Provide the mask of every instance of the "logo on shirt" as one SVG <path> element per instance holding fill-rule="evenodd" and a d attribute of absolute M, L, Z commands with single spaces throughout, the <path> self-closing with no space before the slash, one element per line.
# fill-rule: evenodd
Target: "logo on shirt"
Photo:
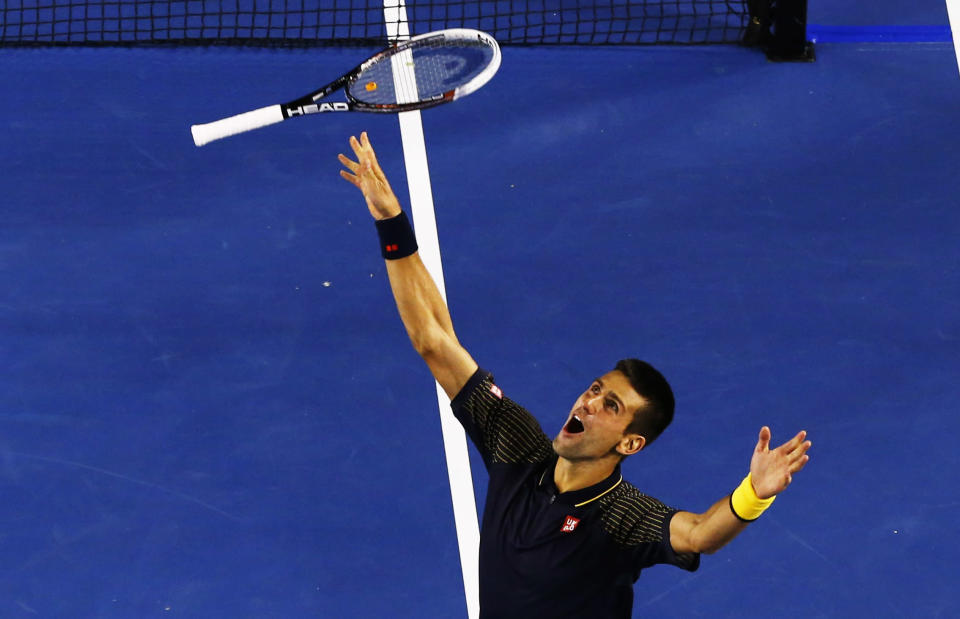
<path fill-rule="evenodd" d="M 495 385 L 491 384 L 490 388 L 489 389 L 491 393 L 499 399 L 502 399 L 503 395 L 501 390 Z"/>
<path fill-rule="evenodd" d="M 565 520 L 561 530 L 562 532 L 567 533 L 573 532 L 579 523 L 580 519 L 567 515 L 565 518 Z"/>

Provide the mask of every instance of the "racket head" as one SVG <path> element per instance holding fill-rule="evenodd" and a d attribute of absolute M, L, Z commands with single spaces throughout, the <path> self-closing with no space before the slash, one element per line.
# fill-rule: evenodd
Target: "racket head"
<path fill-rule="evenodd" d="M 481 31 L 461 28 L 437 31 L 416 36 L 376 55 L 359 66 L 345 86 L 346 95 L 358 109 L 395 112 L 410 109 L 420 109 L 455 100 L 474 92 L 488 82 L 499 69 L 501 58 L 499 46 L 493 37 Z"/>

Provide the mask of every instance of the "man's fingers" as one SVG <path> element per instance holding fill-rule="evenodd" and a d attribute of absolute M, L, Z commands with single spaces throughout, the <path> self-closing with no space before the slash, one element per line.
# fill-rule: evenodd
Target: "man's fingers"
<path fill-rule="evenodd" d="M 373 161 L 376 160 L 374 152 L 366 132 L 362 132 L 359 140 L 354 136 L 350 136 L 350 144 L 356 155 L 361 159 L 367 158 Z"/>
<path fill-rule="evenodd" d="M 380 167 L 374 150 L 369 140 L 369 138 L 366 132 L 362 132 L 360 142 L 367 160 L 370 164 L 373 171 L 377 178 L 385 182 L 386 178 Z"/>
<path fill-rule="evenodd" d="M 791 474 L 802 470 L 809 460 L 809 455 L 804 455 L 791 464 L 788 470 Z"/>
<path fill-rule="evenodd" d="M 359 189 L 366 195 L 367 191 L 361 169 L 360 173 L 355 175 L 350 173 L 345 170 L 341 170 L 340 173 L 341 176 Z"/>
<path fill-rule="evenodd" d="M 375 153 L 371 145 L 366 132 L 362 132 L 359 141 L 354 135 L 349 138 L 350 145 L 356 156 L 360 164 L 368 164 L 376 177 L 382 180 L 386 180 L 377 161 Z"/>
<path fill-rule="evenodd" d="M 367 132 L 361 132 L 360 144 L 369 155 L 370 157 L 375 163 L 376 159 L 376 155 L 368 136 Z"/>
<path fill-rule="evenodd" d="M 362 153 L 359 155 L 360 161 L 356 162 L 342 154 L 338 154 L 338 160 L 353 173 L 348 177 L 345 171 L 341 171 L 341 175 L 348 180 L 360 188 L 364 178 L 368 178 L 372 174 L 376 179 L 376 173 L 371 165 L 371 163 L 363 158 Z M 350 139 L 355 140 L 355 138 Z"/>
<path fill-rule="evenodd" d="M 790 454 L 791 457 L 796 458 L 803 456 L 809 449 L 812 445 L 812 441 L 805 441 L 797 446 Z"/>
<path fill-rule="evenodd" d="M 359 179 L 355 176 L 344 170 L 340 170 L 340 176 L 358 188 L 362 189 Z"/>
<path fill-rule="evenodd" d="M 801 431 L 789 441 L 777 448 L 780 451 L 787 454 L 790 454 L 798 448 L 806 436 L 806 431 Z"/>
<path fill-rule="evenodd" d="M 364 157 L 364 151 L 362 146 L 355 136 L 350 136 L 349 143 L 354 153 L 359 161 L 363 161 Z"/>
<path fill-rule="evenodd" d="M 338 159 L 342 165 L 343 165 L 353 172 L 356 173 L 360 166 L 359 162 L 355 162 L 342 154 L 338 154 Z"/>
<path fill-rule="evenodd" d="M 805 457 L 806 452 L 808 451 L 812 444 L 809 440 L 797 446 L 797 448 L 787 454 L 788 461 L 792 463 Z"/>
<path fill-rule="evenodd" d="M 806 431 L 802 431 L 790 441 L 789 445 L 790 445 L 789 451 L 791 454 L 804 453 L 810 446 L 810 441 L 805 441 L 806 437 Z"/>
<path fill-rule="evenodd" d="M 768 450 L 771 437 L 771 432 L 768 426 L 764 426 L 760 431 L 757 445 L 755 449 L 758 452 L 763 452 Z"/>

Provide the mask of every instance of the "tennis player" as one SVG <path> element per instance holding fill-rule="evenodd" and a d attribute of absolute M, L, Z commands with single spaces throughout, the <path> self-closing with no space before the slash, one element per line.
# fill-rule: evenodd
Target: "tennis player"
<path fill-rule="evenodd" d="M 488 618 L 536 617 L 597 619 L 631 617 L 634 585 L 642 569 L 662 562 L 692 571 L 698 569 L 701 553 L 712 553 L 723 547 L 760 516 L 809 460 L 805 431 L 778 447 L 770 449 L 771 430 L 763 426 L 750 462 L 749 473 L 738 488 L 701 513 L 676 510 L 643 493 L 621 478 L 620 461 L 650 445 L 672 420 L 675 399 L 665 378 L 649 364 L 633 359 L 619 361 L 612 370 L 591 381 L 573 404 L 558 435 L 551 441 L 531 414 L 504 395 L 489 372 L 482 370 L 458 341 L 445 303 L 418 255 L 414 232 L 378 163 L 367 134 L 349 138 L 356 161 L 340 153 L 341 176 L 360 189 L 377 228 L 396 305 L 413 345 L 451 400 L 453 411 L 482 455 L 490 478 L 482 522 L 479 560 L 481 617 Z"/>

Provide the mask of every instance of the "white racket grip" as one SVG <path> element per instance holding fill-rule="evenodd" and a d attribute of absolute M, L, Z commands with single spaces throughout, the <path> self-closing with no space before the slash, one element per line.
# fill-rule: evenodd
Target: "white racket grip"
<path fill-rule="evenodd" d="M 280 105 L 272 105 L 209 123 L 191 126 L 191 130 L 196 147 L 202 146 L 210 142 L 240 133 L 263 127 L 283 121 L 284 119 Z"/>

